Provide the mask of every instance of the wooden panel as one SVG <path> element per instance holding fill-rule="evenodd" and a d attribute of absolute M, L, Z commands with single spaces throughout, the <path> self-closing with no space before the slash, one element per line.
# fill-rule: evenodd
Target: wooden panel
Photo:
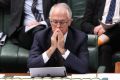
<path fill-rule="evenodd" d="M 116 62 L 115 65 L 115 73 L 120 73 L 120 62 Z"/>

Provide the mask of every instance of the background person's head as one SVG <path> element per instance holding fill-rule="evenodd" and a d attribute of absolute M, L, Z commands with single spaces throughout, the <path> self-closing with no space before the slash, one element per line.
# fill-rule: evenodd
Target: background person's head
<path fill-rule="evenodd" d="M 49 15 L 49 17 L 52 29 L 53 33 L 56 29 L 60 29 L 64 35 L 68 30 L 68 28 L 71 24 L 72 20 L 72 14 L 71 10 L 67 4 L 65 3 L 57 3 L 59 4 L 55 4 L 51 9 Z"/>

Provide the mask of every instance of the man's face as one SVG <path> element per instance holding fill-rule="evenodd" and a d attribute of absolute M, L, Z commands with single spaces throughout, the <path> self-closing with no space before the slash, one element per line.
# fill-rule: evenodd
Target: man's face
<path fill-rule="evenodd" d="M 50 21 L 52 28 L 53 33 L 56 29 L 60 29 L 63 34 L 65 34 L 68 30 L 69 24 L 70 26 L 71 21 L 68 17 L 67 12 L 65 10 L 59 11 L 61 10 L 58 9 L 54 10 L 54 11 L 50 17 Z"/>

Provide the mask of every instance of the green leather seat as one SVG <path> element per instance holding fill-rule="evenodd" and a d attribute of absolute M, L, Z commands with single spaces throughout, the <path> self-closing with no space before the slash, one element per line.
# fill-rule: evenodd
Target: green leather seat
<path fill-rule="evenodd" d="M 27 72 L 27 62 L 28 54 L 28 50 L 22 48 L 16 45 L 15 45 L 9 41 L 7 41 L 7 43 L 1 48 L 0 63 L 1 67 L 4 72 Z"/>
<path fill-rule="evenodd" d="M 113 64 L 114 63 L 120 61 L 120 51 L 116 52 L 112 57 Z"/>
<path fill-rule="evenodd" d="M 89 57 L 89 65 L 91 72 L 93 72 L 97 71 L 98 65 L 98 52 L 97 39 L 97 35 L 88 35 L 88 43 Z"/>
<path fill-rule="evenodd" d="M 98 51 L 98 47 L 97 43 L 98 37 L 97 35 L 88 34 L 88 43 L 89 57 L 89 67 L 90 73 L 101 73 L 105 72 L 105 66 L 99 66 L 98 56 L 99 52 Z"/>

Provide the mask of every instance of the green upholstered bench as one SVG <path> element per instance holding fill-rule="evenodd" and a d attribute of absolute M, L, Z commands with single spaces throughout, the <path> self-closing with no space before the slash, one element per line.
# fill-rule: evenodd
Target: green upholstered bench
<path fill-rule="evenodd" d="M 27 72 L 28 68 L 27 70 L 27 64 L 28 52 L 29 54 L 28 50 L 27 50 L 16 45 L 15 45 L 9 41 L 8 40 L 4 46 L 2 46 L 0 56 L 0 65 L 3 72 Z"/>
<path fill-rule="evenodd" d="M 97 70 L 98 66 L 98 46 L 96 45 L 97 43 L 97 35 L 88 35 L 88 43 L 89 57 L 89 62 L 90 70 L 94 71 Z"/>
<path fill-rule="evenodd" d="M 113 64 L 114 63 L 120 61 L 120 51 L 117 51 L 112 57 Z"/>

